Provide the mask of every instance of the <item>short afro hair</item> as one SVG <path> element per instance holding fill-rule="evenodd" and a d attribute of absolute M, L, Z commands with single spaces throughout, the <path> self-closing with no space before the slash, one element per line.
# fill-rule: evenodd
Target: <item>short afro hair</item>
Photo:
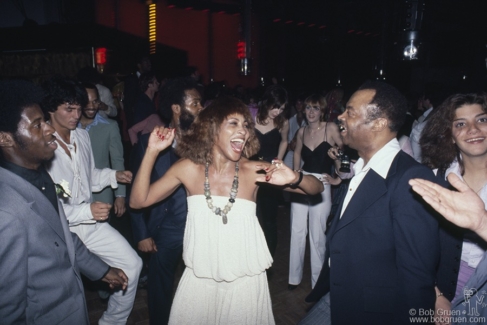
<path fill-rule="evenodd" d="M 359 87 L 359 90 L 374 90 L 375 94 L 369 105 L 375 105 L 375 108 L 369 108 L 367 119 L 370 121 L 382 117 L 387 118 L 389 129 L 393 132 L 397 133 L 404 123 L 408 109 L 406 97 L 400 93 L 401 92 L 391 85 L 381 81 L 367 81 Z"/>
<path fill-rule="evenodd" d="M 162 120 L 168 125 L 172 120 L 172 105 L 178 105 L 182 108 L 184 107 L 186 95 L 184 91 L 194 89 L 198 90 L 198 86 L 195 80 L 189 77 L 180 77 L 172 80 L 167 83 L 162 90 L 159 95 L 159 113 Z"/>
<path fill-rule="evenodd" d="M 0 81 L 0 132 L 8 132 L 14 135 L 17 131 L 18 125 L 21 119 L 21 115 L 24 109 L 33 105 L 39 104 L 43 101 L 44 94 L 41 88 L 29 81 L 23 80 L 7 80 L 5 81 Z"/>

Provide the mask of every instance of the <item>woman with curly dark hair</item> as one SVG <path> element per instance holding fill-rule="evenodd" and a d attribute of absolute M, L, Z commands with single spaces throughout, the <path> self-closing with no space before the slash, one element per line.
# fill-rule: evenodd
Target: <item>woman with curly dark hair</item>
<path fill-rule="evenodd" d="M 270 163 L 249 160 L 257 151 L 259 146 L 250 112 L 244 103 L 235 98 L 216 98 L 206 109 L 201 112 L 187 134 L 183 136 L 176 149 L 181 159 L 172 166 L 163 177 L 150 185 L 150 175 L 157 155 L 172 144 L 175 130 L 162 127 L 153 129 L 146 152 L 134 182 L 130 202 L 131 208 L 144 208 L 163 200 L 182 184 L 188 195 L 188 213 L 183 246 L 183 257 L 186 267 L 179 284 L 171 310 L 169 324 L 274 324 L 266 272 L 273 262 L 255 214 L 257 189 L 261 183 L 280 185 L 286 190 L 311 194 L 321 193 L 323 185 L 314 177 L 295 172 L 283 164 L 281 160 L 274 160 Z"/>
<path fill-rule="evenodd" d="M 438 169 L 437 175 L 445 180 L 448 175 L 452 173 L 458 176 L 475 192 L 479 195 L 487 206 L 487 94 L 456 94 L 445 100 L 437 110 L 432 114 L 423 131 L 420 140 L 423 162 L 432 168 Z M 477 268 L 487 247 L 487 243 L 472 232 L 456 226 L 445 220 L 441 220 L 440 225 L 441 255 L 437 277 L 437 293 L 436 308 L 448 311 L 455 308 L 462 302 L 464 298 L 471 294 L 472 282 L 479 272 L 486 272 Z M 457 315 L 454 313 L 447 313 L 443 311 L 442 315 Z"/>

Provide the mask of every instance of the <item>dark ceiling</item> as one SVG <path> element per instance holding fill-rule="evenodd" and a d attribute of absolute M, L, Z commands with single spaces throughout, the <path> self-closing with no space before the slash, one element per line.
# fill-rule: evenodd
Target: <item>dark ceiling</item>
<path fill-rule="evenodd" d="M 485 16 L 487 9 L 487 0 L 431 0 L 417 1 L 395 0 L 328 0 L 324 1 L 310 0 L 254 0 L 252 5 L 255 12 L 265 21 L 270 22 L 267 28 L 280 29 L 287 37 L 287 53 L 294 52 L 288 60 L 294 62 L 293 66 L 298 66 L 299 70 L 292 73 L 294 80 L 300 74 L 314 75 L 313 81 L 328 79 L 327 84 L 342 77 L 359 82 L 367 77 L 375 77 L 374 73 L 383 68 L 394 81 L 400 83 L 406 88 L 418 78 L 414 74 L 423 76 L 434 73 L 438 73 L 437 79 L 448 70 L 450 74 L 463 75 L 485 84 L 485 64 L 487 37 L 487 20 Z M 408 29 L 407 22 L 408 5 L 414 2 L 419 3 L 423 20 L 418 22 L 419 38 L 421 45 L 420 60 L 412 62 L 402 62 L 402 53 L 405 40 L 403 31 Z M 316 55 L 301 53 L 304 49 L 318 51 Z M 303 60 L 316 63 L 314 67 L 299 62 Z M 319 34 L 311 30 L 322 27 Z M 296 49 L 288 43 L 297 43 Z M 306 28 L 310 24 L 317 24 L 311 28 Z M 478 86 L 485 88 L 486 84 Z M 285 74 L 289 76 L 289 69 Z"/>
<path fill-rule="evenodd" d="M 487 0 L 282 0 L 169 0 L 178 6 L 211 7 L 213 11 L 224 10 L 243 13 L 246 4 L 251 3 L 253 12 L 258 18 L 262 27 L 262 38 L 266 48 L 277 47 L 273 53 L 261 53 L 263 64 L 260 68 L 265 74 L 306 82 L 302 76 L 307 74 L 307 80 L 311 83 L 328 78 L 328 84 L 344 75 L 358 80 L 375 75 L 373 70 L 385 69 L 391 78 L 395 76 L 402 82 L 409 82 L 410 77 L 404 79 L 404 72 L 411 74 L 414 69 L 456 69 L 456 73 L 485 74 L 485 64 L 487 36 L 487 30 L 485 14 L 487 10 Z M 417 22 L 415 30 L 419 30 L 418 40 L 421 45 L 420 60 L 408 63 L 401 62 L 405 39 L 404 30 L 408 30 L 407 22 L 408 6 L 415 3 L 419 5 L 419 13 L 422 19 Z"/>
<path fill-rule="evenodd" d="M 253 15 L 260 21 L 260 60 L 259 73 L 265 77 L 275 76 L 297 84 L 323 84 L 331 87 L 339 80 L 350 85 L 361 82 L 366 78 L 377 77 L 378 70 L 384 70 L 390 81 L 401 83 L 406 88 L 415 83 L 419 75 L 426 81 L 428 75 L 434 75 L 431 79 L 458 80 L 463 74 L 485 89 L 486 71 L 485 65 L 487 37 L 487 0 L 268 0 L 168 0 L 159 2 L 184 8 L 191 7 L 197 10 L 209 9 L 214 12 L 238 13 L 243 14 L 247 3 L 251 3 Z M 421 46 L 419 60 L 407 62 L 401 60 L 404 46 L 403 31 L 406 27 L 407 4 L 412 2 L 424 4 L 423 19 L 418 27 Z M 93 0 L 70 0 L 65 2 L 66 21 L 73 23 L 89 23 L 94 21 Z M 84 8 L 84 14 L 80 15 L 80 8 Z"/>

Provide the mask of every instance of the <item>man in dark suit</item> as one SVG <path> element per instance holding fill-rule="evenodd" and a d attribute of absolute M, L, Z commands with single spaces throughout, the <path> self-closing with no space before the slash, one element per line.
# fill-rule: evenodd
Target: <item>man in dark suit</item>
<path fill-rule="evenodd" d="M 28 81 L 2 81 L 0 87 L 0 260 L 0 324 L 89 324 L 88 316 L 80 272 L 92 280 L 102 280 L 109 283 L 111 287 L 120 286 L 125 289 L 128 279 L 122 270 L 110 267 L 88 250 L 75 234 L 70 233 L 62 207 L 58 203 L 58 190 L 42 164 L 51 159 L 57 146 L 54 135 L 54 129 L 45 123 L 44 116 L 38 104 L 42 99 L 42 91 Z"/>
<path fill-rule="evenodd" d="M 151 253 L 148 276 L 148 299 L 150 324 L 167 324 L 173 297 L 174 273 L 181 259 L 184 231 L 187 213 L 186 192 L 182 186 L 169 197 L 144 211 L 138 210 L 131 210 L 133 235 L 140 251 L 146 253 Z M 161 119 L 171 127 L 176 129 L 176 144 L 182 132 L 187 130 L 198 113 L 202 110 L 201 97 L 197 89 L 197 84 L 189 78 L 177 78 L 166 85 L 161 95 Z M 179 159 L 175 154 L 172 147 L 159 155 L 151 175 L 151 182 L 155 182 Z M 139 136 L 139 140 L 133 150 L 133 174 L 135 175 L 144 156 L 150 133 Z"/>
<path fill-rule="evenodd" d="M 439 253 L 438 226 L 436 218 L 430 213 L 421 199 L 412 192 L 408 182 L 411 178 L 436 179 L 431 171 L 400 150 L 396 135 L 404 120 L 407 109 L 405 98 L 393 87 L 382 82 L 366 82 L 354 93 L 347 104 L 345 112 L 338 117 L 341 123 L 340 133 L 345 144 L 358 151 L 360 158 L 354 166 L 354 176 L 351 180 L 346 195 L 331 224 L 327 237 L 325 261 L 318 282 L 306 301 L 319 301 L 299 324 L 331 324 L 335 325 L 366 324 L 376 325 L 409 324 L 411 316 L 417 316 L 423 311 L 435 310 L 435 274 Z"/>

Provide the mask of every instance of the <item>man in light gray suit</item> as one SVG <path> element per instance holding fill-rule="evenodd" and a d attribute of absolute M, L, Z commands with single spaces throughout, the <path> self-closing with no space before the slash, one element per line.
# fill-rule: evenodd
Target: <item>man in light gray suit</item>
<path fill-rule="evenodd" d="M 29 81 L 1 81 L 0 87 L 0 295 L 0 324 L 63 324 L 68 325 L 89 324 L 88 316 L 80 272 L 93 280 L 101 279 L 109 283 L 112 288 L 119 287 L 125 290 L 128 280 L 123 270 L 110 267 L 87 249 L 76 234 L 70 233 L 64 212 L 58 202 L 60 187 L 54 183 L 42 164 L 51 159 L 57 146 L 53 135 L 54 129 L 45 122 L 43 114 L 38 104 L 42 99 L 42 92 Z"/>
<path fill-rule="evenodd" d="M 119 129 L 117 122 L 101 115 L 99 110 L 100 100 L 98 91 L 95 85 L 84 83 L 83 85 L 86 90 L 88 97 L 88 104 L 82 108 L 82 112 L 78 126 L 88 132 L 91 142 L 95 166 L 98 169 L 109 168 L 117 170 L 125 170 L 124 162 L 123 147 Z M 126 210 L 125 206 L 126 186 L 123 184 L 119 184 L 117 189 L 114 190 L 108 186 L 99 192 L 93 193 L 93 201 L 97 201 L 112 204 L 114 213 L 117 217 L 121 217 Z"/>

